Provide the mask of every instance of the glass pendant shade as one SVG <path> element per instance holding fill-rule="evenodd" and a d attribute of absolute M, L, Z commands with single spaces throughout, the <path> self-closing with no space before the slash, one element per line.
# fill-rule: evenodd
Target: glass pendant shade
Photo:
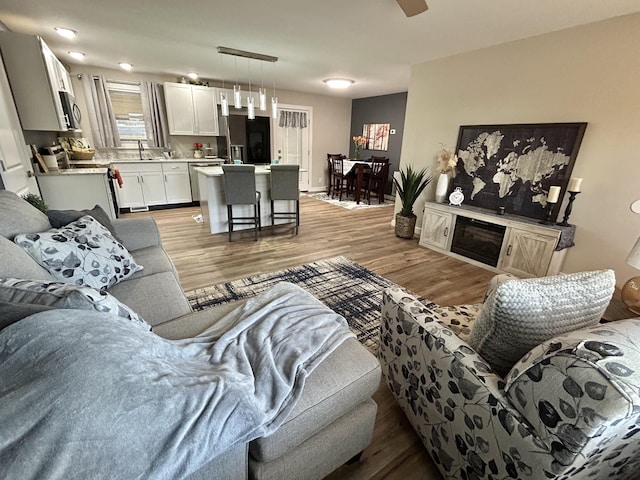
<path fill-rule="evenodd" d="M 252 120 L 255 119 L 255 111 L 254 100 L 252 96 L 248 96 L 247 99 L 247 103 L 248 119 Z"/>
<path fill-rule="evenodd" d="M 259 91 L 259 108 L 262 112 L 267 110 L 266 101 L 266 91 L 264 88 L 260 88 Z"/>
<path fill-rule="evenodd" d="M 271 102 L 271 117 L 275 119 L 279 118 L 278 117 L 278 101 L 277 97 L 272 97 Z"/>
<path fill-rule="evenodd" d="M 234 85 L 234 106 L 237 110 L 238 109 L 242 108 L 241 89 L 240 85 L 235 84 L 237 85 Z"/>
<path fill-rule="evenodd" d="M 224 91 L 220 95 L 221 112 L 222 116 L 227 117 L 229 116 L 229 106 L 228 102 L 227 95 Z"/>

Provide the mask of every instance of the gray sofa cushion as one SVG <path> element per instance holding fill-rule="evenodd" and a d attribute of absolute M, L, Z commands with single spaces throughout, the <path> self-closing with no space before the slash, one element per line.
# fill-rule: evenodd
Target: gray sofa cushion
<path fill-rule="evenodd" d="M 172 272 L 178 280 L 177 272 L 171 260 L 162 246 L 152 246 L 130 252 L 135 261 L 138 265 L 143 265 L 144 269 L 133 274 L 130 278 L 136 278 L 163 272 Z"/>
<path fill-rule="evenodd" d="M 93 310 L 101 312 L 108 312 L 130 320 L 147 330 L 152 329 L 138 314 L 109 294 L 87 287 L 66 284 L 59 282 L 43 281 L 9 278 L 0 278 L 0 302 L 8 309 L 2 308 L 2 316 L 0 316 L 0 329 L 5 327 L 30 315 L 48 309 L 66 309 Z"/>
<path fill-rule="evenodd" d="M 380 385 L 380 365 L 378 360 L 355 339 L 351 338 L 346 341 L 320 364 L 307 378 L 302 394 L 295 407 L 282 426 L 270 436 L 259 438 L 251 442 L 249 450 L 253 459 L 262 462 L 270 462 L 280 457 L 324 428 L 359 404 L 370 398 Z"/>
<path fill-rule="evenodd" d="M 1 236 L 0 237 L 0 278 L 6 278 L 10 277 L 17 278 L 27 278 L 37 280 L 54 280 L 54 278 L 47 270 L 42 267 L 21 248 L 13 242 Z"/>
<path fill-rule="evenodd" d="M 141 315 L 152 326 L 191 313 L 191 308 L 179 283 L 171 272 L 164 272 L 137 278 L 131 278 L 110 288 L 109 293 Z"/>
<path fill-rule="evenodd" d="M 532 348 L 549 339 L 568 332 L 593 325 L 599 322 L 612 296 L 615 286 L 615 276 L 613 270 L 604 270 L 519 280 L 508 280 L 501 284 L 489 295 L 479 316 L 474 324 L 468 344 L 488 361 L 496 373 L 504 377 L 516 362 Z"/>
<path fill-rule="evenodd" d="M 127 278 L 144 267 L 137 264 L 128 251 L 112 237 L 109 231 L 91 216 L 85 216 L 61 228 L 39 233 L 19 234 L 15 236 L 14 241 L 42 266 L 48 270 L 55 278 L 62 282 L 88 286 L 98 289 L 106 289 Z"/>
<path fill-rule="evenodd" d="M 0 190 L 0 235 L 11 240 L 19 233 L 34 233 L 48 230 L 52 227 L 46 215 L 14 193 L 6 190 Z"/>

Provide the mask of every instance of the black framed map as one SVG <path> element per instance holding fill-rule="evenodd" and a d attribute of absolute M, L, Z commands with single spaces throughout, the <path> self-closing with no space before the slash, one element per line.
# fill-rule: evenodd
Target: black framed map
<path fill-rule="evenodd" d="M 560 200 L 553 207 L 551 220 L 556 220 L 587 124 L 587 122 L 575 123 L 562 123 L 460 126 L 456 149 L 458 160 L 453 188 L 460 186 L 465 196 L 464 203 L 495 211 L 499 207 L 505 207 L 506 212 L 538 219 L 544 218 L 547 194 L 551 186 L 561 186 Z"/>

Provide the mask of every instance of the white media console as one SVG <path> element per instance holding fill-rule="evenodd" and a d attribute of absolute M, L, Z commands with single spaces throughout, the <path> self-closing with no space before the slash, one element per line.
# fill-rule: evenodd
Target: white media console
<path fill-rule="evenodd" d="M 574 226 L 566 227 L 542 224 L 533 219 L 514 215 L 499 215 L 488 210 L 465 205 L 455 206 L 426 201 L 424 208 L 420 245 L 494 271 L 511 273 L 519 277 L 536 277 L 556 274 L 560 272 L 568 247 L 573 245 Z"/>

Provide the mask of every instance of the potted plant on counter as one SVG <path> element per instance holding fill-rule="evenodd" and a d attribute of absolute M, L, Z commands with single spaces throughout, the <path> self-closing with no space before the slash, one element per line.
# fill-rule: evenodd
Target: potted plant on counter
<path fill-rule="evenodd" d="M 413 207 L 416 201 L 422 192 L 431 181 L 433 177 L 427 173 L 426 167 L 419 171 L 414 170 L 412 166 L 408 165 L 404 170 L 400 170 L 400 181 L 394 177 L 393 180 L 397 190 L 398 196 L 401 202 L 401 208 L 400 212 L 396 214 L 395 223 L 395 235 L 401 238 L 413 238 L 415 230 L 416 216 L 413 212 Z"/>

